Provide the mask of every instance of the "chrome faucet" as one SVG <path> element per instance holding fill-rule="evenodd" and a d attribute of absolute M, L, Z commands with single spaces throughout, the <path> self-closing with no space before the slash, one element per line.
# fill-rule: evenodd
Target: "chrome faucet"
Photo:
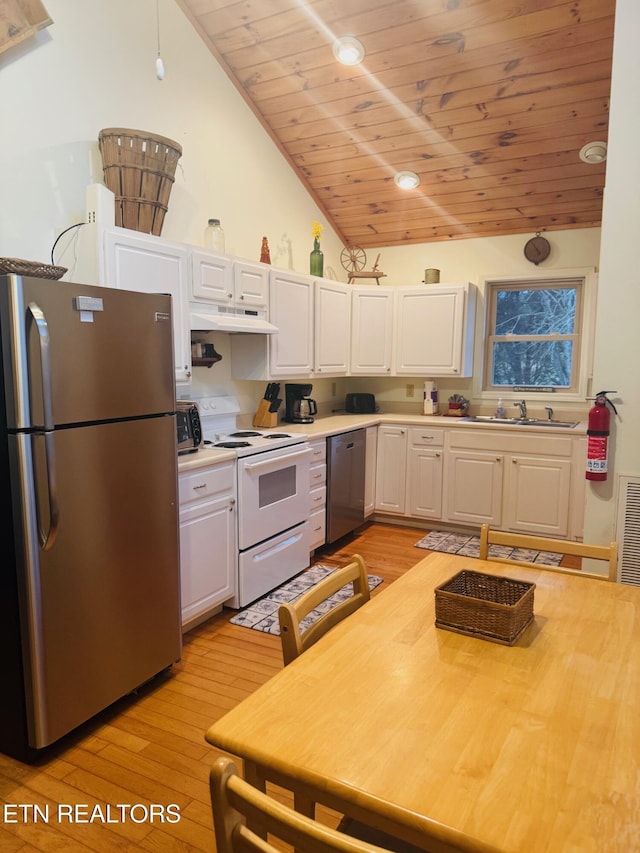
<path fill-rule="evenodd" d="M 514 406 L 518 406 L 520 410 L 520 419 L 527 419 L 527 409 L 526 402 L 524 399 L 513 403 Z"/>

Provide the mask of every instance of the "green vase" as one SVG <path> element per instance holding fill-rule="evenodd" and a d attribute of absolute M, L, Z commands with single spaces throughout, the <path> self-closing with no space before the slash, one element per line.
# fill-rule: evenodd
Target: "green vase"
<path fill-rule="evenodd" d="M 324 258 L 323 253 L 320 249 L 319 238 L 314 238 L 314 247 L 310 254 L 310 274 L 314 276 L 321 277 L 323 276 L 323 264 Z"/>

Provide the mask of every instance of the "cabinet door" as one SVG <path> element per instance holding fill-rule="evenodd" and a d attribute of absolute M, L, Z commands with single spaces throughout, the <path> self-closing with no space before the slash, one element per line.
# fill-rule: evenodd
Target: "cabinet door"
<path fill-rule="evenodd" d="M 376 473 L 376 497 L 375 506 L 377 510 L 403 514 L 405 510 L 406 475 L 407 441 L 407 428 L 402 426 L 395 427 L 387 426 L 380 426 L 378 432 L 378 447 Z"/>
<path fill-rule="evenodd" d="M 233 287 L 232 262 L 230 258 L 208 251 L 194 250 L 191 254 L 191 271 L 192 275 L 191 298 L 197 301 L 212 302 L 216 304 L 229 305 L 233 302 Z"/>
<path fill-rule="evenodd" d="M 442 518 L 442 499 L 443 463 L 442 448 L 410 447 L 408 456 L 407 479 L 407 513 L 413 516 L 438 519 Z"/>
<path fill-rule="evenodd" d="M 180 512 L 181 597 L 183 626 L 211 611 L 233 596 L 236 590 L 235 541 L 235 524 L 234 501 L 230 496 L 219 500 L 200 502 Z"/>
<path fill-rule="evenodd" d="M 109 229 L 104 233 L 105 249 L 105 284 L 112 287 L 150 293 L 169 293 L 172 298 L 172 312 L 176 382 L 189 382 L 191 375 L 190 332 L 188 326 L 186 306 L 188 293 L 187 286 L 189 271 L 188 250 L 180 246 L 168 244 L 156 237 L 132 234 L 125 229 Z"/>
<path fill-rule="evenodd" d="M 467 285 L 438 286 L 397 288 L 397 295 L 394 342 L 395 346 L 394 372 L 399 375 L 425 375 L 429 376 L 468 375 L 467 368 L 463 369 L 463 344 L 468 344 L 467 321 L 472 322 L 473 318 L 468 318 L 465 302 Z"/>
<path fill-rule="evenodd" d="M 316 374 L 329 375 L 346 375 L 348 368 L 351 319 L 351 287 L 337 283 L 318 279 L 315 283 L 314 350 L 314 366 Z"/>
<path fill-rule="evenodd" d="M 247 309 L 268 307 L 268 287 L 270 266 L 263 264 L 258 264 L 241 261 L 235 261 L 233 265 L 233 276 L 235 300 L 239 306 Z"/>
<path fill-rule="evenodd" d="M 375 506 L 376 463 L 377 453 L 377 442 L 378 426 L 374 426 L 366 428 L 365 469 L 365 490 L 364 509 L 365 517 L 369 516 L 374 512 Z"/>
<path fill-rule="evenodd" d="M 569 526 L 569 502 L 571 478 L 571 464 L 569 460 L 539 458 L 513 455 L 508 466 L 508 477 L 507 498 L 505 502 L 505 524 L 508 529 L 519 532 L 567 538 Z"/>
<path fill-rule="evenodd" d="M 392 337 L 393 333 L 393 288 L 352 286 L 352 312 L 351 335 L 350 373 L 356 375 L 389 375 L 391 371 Z"/>
<path fill-rule="evenodd" d="M 447 474 L 445 487 L 447 491 L 447 520 L 475 524 L 488 523 L 499 526 L 501 522 L 501 516 L 503 485 L 503 454 L 488 452 L 474 452 L 451 450 L 448 455 L 447 464 Z"/>
<path fill-rule="evenodd" d="M 273 270 L 270 275 L 269 291 L 270 307 L 270 320 L 279 330 L 277 334 L 271 336 L 269 357 L 270 375 L 276 377 L 310 376 L 312 372 L 313 358 L 313 280 L 309 277 L 292 275 Z"/>

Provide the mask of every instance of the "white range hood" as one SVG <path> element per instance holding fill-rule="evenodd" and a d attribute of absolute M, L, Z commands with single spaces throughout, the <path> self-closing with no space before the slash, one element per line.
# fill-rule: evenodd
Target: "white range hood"
<path fill-rule="evenodd" d="M 220 331 L 234 333 L 253 333 L 270 335 L 278 332 L 278 328 L 266 320 L 264 316 L 256 313 L 236 311 L 229 311 L 211 312 L 200 310 L 190 310 L 190 331 Z"/>

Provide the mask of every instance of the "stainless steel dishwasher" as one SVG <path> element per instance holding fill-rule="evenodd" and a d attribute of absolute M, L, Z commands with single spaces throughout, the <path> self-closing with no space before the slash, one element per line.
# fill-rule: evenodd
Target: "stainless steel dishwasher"
<path fill-rule="evenodd" d="M 364 428 L 328 437 L 327 442 L 327 542 L 332 543 L 364 523 L 365 459 L 366 431 Z"/>

